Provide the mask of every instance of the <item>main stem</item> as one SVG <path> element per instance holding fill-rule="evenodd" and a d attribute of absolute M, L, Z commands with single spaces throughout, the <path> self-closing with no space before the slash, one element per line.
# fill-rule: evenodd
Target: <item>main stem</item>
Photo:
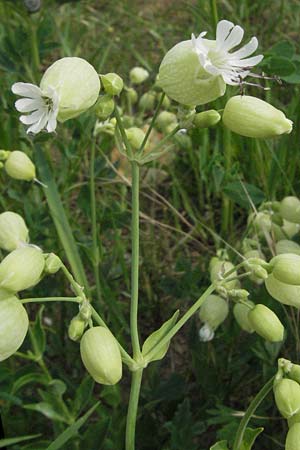
<path fill-rule="evenodd" d="M 132 250 L 131 279 L 131 297 L 130 320 L 131 339 L 134 359 L 138 360 L 141 354 L 138 331 L 138 298 L 139 276 L 139 166 L 134 160 L 131 164 L 132 170 L 132 219 L 131 228 Z M 131 388 L 128 408 L 126 428 L 126 450 L 135 450 L 135 433 L 138 405 L 143 369 L 139 369 L 132 373 Z"/>
<path fill-rule="evenodd" d="M 134 160 L 131 164 L 132 170 L 132 216 L 131 229 L 132 251 L 131 280 L 131 297 L 130 320 L 130 325 L 133 354 L 134 359 L 137 359 L 140 355 L 140 348 L 138 330 L 138 299 L 139 277 L 139 166 Z"/>

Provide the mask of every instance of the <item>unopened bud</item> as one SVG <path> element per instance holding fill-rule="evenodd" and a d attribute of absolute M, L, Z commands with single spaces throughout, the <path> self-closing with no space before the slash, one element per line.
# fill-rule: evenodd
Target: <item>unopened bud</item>
<path fill-rule="evenodd" d="M 122 378 L 122 363 L 120 351 L 116 340 L 109 330 L 103 327 L 98 326 L 89 329 L 84 334 L 81 340 L 80 345 L 81 358 L 85 367 L 94 380 L 99 383 L 107 385 L 114 385 Z"/>
<path fill-rule="evenodd" d="M 107 73 L 109 74 L 101 75 L 101 79 L 104 89 L 106 93 L 112 96 L 119 96 L 121 92 L 123 89 L 124 85 L 123 81 L 121 77 L 115 73 Z"/>
<path fill-rule="evenodd" d="M 167 111 L 163 111 L 157 116 L 156 123 L 157 127 L 161 130 L 163 130 L 167 127 L 172 124 L 176 124 L 174 125 L 177 126 L 177 116 L 173 113 Z"/>
<path fill-rule="evenodd" d="M 95 106 L 95 111 L 96 115 L 99 120 L 106 120 L 113 113 L 115 105 L 113 98 L 111 96 L 107 94 L 100 97 L 97 102 Z"/>
<path fill-rule="evenodd" d="M 13 251 L 4 258 L 0 265 L 0 287 L 12 292 L 18 292 L 29 288 L 37 284 L 40 280 L 45 264 L 44 256 L 41 250 L 35 247 L 29 246 L 19 248 Z"/>
<path fill-rule="evenodd" d="M 148 79 L 149 75 L 149 72 L 145 69 L 141 67 L 135 67 L 130 71 L 129 75 L 131 83 L 137 85 L 141 84 Z"/>
<path fill-rule="evenodd" d="M 285 450 L 297 450 L 299 449 L 300 435 L 300 423 L 294 423 L 296 424 L 292 425 L 288 432 L 286 439 L 285 446 Z"/>
<path fill-rule="evenodd" d="M 253 333 L 254 329 L 251 324 L 248 317 L 249 312 L 253 309 L 255 305 L 252 301 L 248 300 L 244 300 L 243 303 L 238 303 L 234 305 L 233 312 L 235 318 L 238 324 L 242 329 L 243 330 L 249 333 Z"/>
<path fill-rule="evenodd" d="M 269 308 L 262 304 L 258 304 L 249 312 L 248 317 L 250 324 L 257 334 L 258 334 L 266 340 L 272 342 L 279 342 L 283 340 L 284 336 L 284 328 L 282 324 L 275 313 Z"/>
<path fill-rule="evenodd" d="M 143 111 L 150 111 L 154 109 L 155 104 L 156 100 L 156 96 L 155 93 L 151 92 L 149 92 L 142 95 L 139 102 L 139 108 Z"/>
<path fill-rule="evenodd" d="M 274 395 L 276 404 L 278 409 L 282 416 L 287 419 L 298 413 L 300 410 L 300 386 L 296 381 L 284 378 L 274 383 Z"/>
<path fill-rule="evenodd" d="M 0 334 L 0 362 L 8 358 L 16 352 L 22 344 L 27 333 L 29 324 L 28 316 L 24 307 L 18 298 L 11 296 L 0 301 L 0 315 L 1 319 Z"/>
<path fill-rule="evenodd" d="M 127 88 L 126 90 L 126 94 L 129 99 L 129 100 L 131 104 L 135 104 L 138 100 L 138 95 L 137 91 L 133 88 Z"/>
<path fill-rule="evenodd" d="M 87 301 L 83 301 L 85 302 L 81 303 L 79 310 L 79 315 L 84 321 L 88 321 L 91 318 L 92 314 L 92 309 L 90 303 Z"/>
<path fill-rule="evenodd" d="M 60 270 L 63 265 L 63 264 L 61 260 L 58 256 L 53 253 L 49 253 L 51 254 L 48 254 L 45 260 L 45 266 L 44 271 L 49 274 L 54 274 Z"/>
<path fill-rule="evenodd" d="M 300 285 L 294 285 L 283 283 L 275 278 L 273 274 L 270 274 L 268 278 L 265 281 L 265 285 L 267 290 L 272 297 L 281 303 L 287 305 L 293 306 L 300 309 Z"/>
<path fill-rule="evenodd" d="M 292 253 L 287 253 L 285 254 L 281 254 L 274 257 L 270 262 L 272 269 L 272 273 L 275 278 L 280 281 L 287 284 L 296 285 L 300 285 L 300 256 Z"/>
<path fill-rule="evenodd" d="M 217 124 L 221 119 L 221 117 L 219 113 L 215 110 L 210 110 L 198 113 L 194 116 L 193 124 L 198 128 L 208 128 L 213 126 Z"/>
<path fill-rule="evenodd" d="M 201 342 L 207 342 L 211 341 L 214 337 L 215 334 L 213 328 L 207 323 L 205 323 L 199 330 L 199 338 Z"/>
<path fill-rule="evenodd" d="M 285 239 L 281 240 L 279 240 L 275 245 L 276 253 L 277 255 L 282 254 L 291 253 L 295 254 L 300 255 L 300 245 L 293 241 Z"/>
<path fill-rule="evenodd" d="M 31 181 L 36 178 L 36 170 L 34 165 L 29 157 L 23 152 L 15 150 L 17 151 L 11 151 L 4 165 L 5 170 L 9 176 L 13 178 L 18 180 Z"/>
<path fill-rule="evenodd" d="M 247 290 L 243 289 L 231 289 L 233 290 L 228 290 L 227 292 L 230 297 L 241 299 L 247 299 L 249 295 L 249 292 Z"/>
<path fill-rule="evenodd" d="M 78 315 L 71 320 L 68 330 L 68 335 L 71 340 L 76 342 L 80 340 L 85 330 L 86 322 Z"/>
<path fill-rule="evenodd" d="M 134 150 L 138 150 L 140 148 L 143 141 L 145 137 L 145 134 L 143 130 L 139 128 L 135 127 L 131 127 L 131 128 L 125 130 L 127 138 Z"/>
<path fill-rule="evenodd" d="M 225 320 L 229 312 L 229 308 L 226 300 L 219 296 L 213 294 L 208 296 L 202 305 L 199 312 L 199 317 L 201 321 L 207 323 L 215 331 Z"/>
<path fill-rule="evenodd" d="M 292 130 L 293 124 L 291 120 L 287 119 L 283 112 L 275 108 L 268 103 L 255 97 L 242 95 L 231 97 L 225 107 L 222 118 L 224 125 L 232 131 L 243 136 L 255 138 L 269 138 L 284 134 L 289 134 Z"/>
<path fill-rule="evenodd" d="M 13 212 L 8 211 L 0 214 L 0 248 L 10 252 L 16 249 L 21 246 L 25 243 L 28 243 L 29 239 L 28 230 L 24 220 L 20 215 Z"/>
<path fill-rule="evenodd" d="M 290 222 L 299 224 L 300 222 L 300 201 L 297 197 L 293 196 L 288 196 L 283 199 L 280 204 L 279 211 L 282 217 L 286 220 Z"/>
<path fill-rule="evenodd" d="M 231 263 L 232 262 L 219 260 L 218 258 L 215 259 L 213 258 L 210 264 L 210 273 L 211 281 L 214 282 L 221 282 L 222 280 L 222 285 L 227 289 L 235 289 L 237 285 L 237 280 L 226 281 L 226 278 L 223 279 L 224 275 L 228 272 L 235 268 L 233 267 L 235 266 Z M 233 278 L 237 276 L 237 273 L 234 269 L 231 274 L 227 276 L 229 277 L 227 278 Z"/>

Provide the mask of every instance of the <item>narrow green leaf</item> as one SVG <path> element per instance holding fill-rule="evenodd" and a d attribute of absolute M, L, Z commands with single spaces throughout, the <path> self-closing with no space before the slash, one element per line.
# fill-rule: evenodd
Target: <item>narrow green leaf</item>
<path fill-rule="evenodd" d="M 31 383 L 39 383 L 45 385 L 49 384 L 48 383 L 48 378 L 43 374 L 41 374 L 33 372 L 25 375 L 17 379 L 13 385 L 12 390 L 12 394 L 15 394 L 20 389 L 24 386 Z"/>
<path fill-rule="evenodd" d="M 251 450 L 254 443 L 258 435 L 261 434 L 264 429 L 265 428 L 260 427 L 255 429 L 247 428 L 244 435 L 242 444 L 240 448 L 240 450 Z"/>
<path fill-rule="evenodd" d="M 49 419 L 55 421 L 59 422 L 66 423 L 67 421 L 65 417 L 55 410 L 51 404 L 46 402 L 41 402 L 37 403 L 24 405 L 24 409 L 32 410 L 40 413 Z"/>
<path fill-rule="evenodd" d="M 42 322 L 42 317 L 44 306 L 42 306 L 39 311 L 36 317 L 36 319 L 32 327 L 29 328 L 30 337 L 32 344 L 34 352 L 34 356 L 35 356 L 37 360 L 41 358 L 45 350 L 46 344 L 46 336 Z"/>
<path fill-rule="evenodd" d="M 41 436 L 41 434 L 36 434 L 34 435 L 30 435 L 13 438 L 9 438 L 1 439 L 0 442 L 0 448 L 4 448 L 8 446 L 12 445 L 25 441 L 32 439 L 35 439 Z"/>
<path fill-rule="evenodd" d="M 229 450 L 228 448 L 227 441 L 225 440 L 221 441 L 220 441 L 215 444 L 209 448 L 211 449 L 209 450 Z"/>
<path fill-rule="evenodd" d="M 35 153 L 35 161 L 41 181 L 47 186 L 44 190 L 52 218 L 54 222 L 59 238 L 66 254 L 73 273 L 76 280 L 84 287 L 88 293 L 89 287 L 86 275 L 84 269 L 71 228 L 55 182 L 48 163 L 43 151 L 41 147 L 37 145 Z"/>
<path fill-rule="evenodd" d="M 98 406 L 99 406 L 100 402 L 98 402 L 91 408 L 90 408 L 88 412 L 74 423 L 70 426 L 62 433 L 58 436 L 58 438 L 46 449 L 49 450 L 57 450 L 61 448 L 68 440 L 72 438 L 95 410 Z"/>
<path fill-rule="evenodd" d="M 168 332 L 172 329 L 176 322 L 179 314 L 179 310 L 177 310 L 170 319 L 163 324 L 160 328 L 152 333 L 145 341 L 142 348 L 142 355 L 147 358 L 147 354 L 161 341 Z M 163 358 L 167 352 L 170 342 L 167 342 L 154 356 L 149 362 L 159 360 Z"/>

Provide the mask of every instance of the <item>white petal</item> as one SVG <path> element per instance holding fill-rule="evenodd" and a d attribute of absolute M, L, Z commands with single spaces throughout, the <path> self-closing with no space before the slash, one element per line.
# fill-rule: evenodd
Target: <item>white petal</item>
<path fill-rule="evenodd" d="M 42 113 L 44 114 L 40 117 L 39 121 L 34 124 L 30 127 L 28 128 L 27 133 L 32 133 L 36 134 L 40 132 L 45 126 L 47 122 L 48 117 L 47 113 Z"/>
<path fill-rule="evenodd" d="M 223 52 L 224 51 L 228 51 L 233 48 L 240 44 L 242 40 L 244 34 L 244 30 L 239 26 L 234 26 L 224 43 L 222 47 Z"/>
<path fill-rule="evenodd" d="M 44 111 L 39 109 L 39 110 L 33 112 L 32 114 L 28 115 L 24 115 L 20 116 L 20 120 L 23 124 L 28 125 L 30 125 L 38 121 L 44 112 Z"/>
<path fill-rule="evenodd" d="M 48 132 L 54 132 L 56 128 L 57 124 L 56 115 L 58 114 L 50 114 L 48 118 L 48 120 L 47 127 L 46 127 Z"/>
<path fill-rule="evenodd" d="M 227 61 L 234 67 L 251 67 L 256 65 L 260 63 L 262 60 L 264 56 L 262 55 L 259 55 L 240 60 Z"/>
<path fill-rule="evenodd" d="M 29 83 L 18 82 L 13 84 L 11 89 L 14 94 L 30 98 L 37 98 L 41 96 L 41 91 L 39 87 L 33 84 Z"/>
<path fill-rule="evenodd" d="M 44 105 L 41 99 L 33 99 L 23 98 L 25 99 L 20 99 L 15 102 L 15 106 L 18 111 L 21 112 L 30 112 L 36 110 L 40 108 Z"/>
<path fill-rule="evenodd" d="M 258 41 L 256 37 L 252 37 L 252 39 L 244 46 L 240 49 L 235 52 L 233 52 L 230 54 L 230 58 L 234 58 L 241 59 L 246 57 L 250 55 L 255 52 L 258 46 Z"/>
<path fill-rule="evenodd" d="M 216 35 L 216 39 L 217 47 L 222 46 L 223 43 L 227 37 L 230 31 L 234 26 L 235 25 L 231 22 L 226 20 L 221 20 L 217 25 Z"/>

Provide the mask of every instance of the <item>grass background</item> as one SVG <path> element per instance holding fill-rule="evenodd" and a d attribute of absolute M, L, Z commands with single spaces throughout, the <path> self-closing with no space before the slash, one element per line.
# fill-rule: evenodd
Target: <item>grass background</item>
<path fill-rule="evenodd" d="M 295 123 L 293 135 L 272 141 L 254 141 L 230 135 L 221 128 L 191 132 L 192 146 L 179 146 L 169 160 L 151 165 L 154 176 L 144 171 L 141 196 L 141 232 L 140 327 L 143 340 L 178 308 L 183 312 L 209 283 L 208 261 L 225 242 L 238 249 L 245 234 L 249 203 L 242 194 L 240 180 L 247 183 L 251 198 L 258 205 L 264 200 L 279 200 L 285 195 L 299 193 L 299 56 L 300 1 L 216 1 L 218 15 L 242 26 L 248 39 L 256 34 L 267 62 L 261 69 L 286 79 L 282 85 L 272 82 L 270 92 L 247 87 L 247 93 L 264 98 L 284 111 Z M 63 1 L 44 0 L 39 14 L 29 15 L 21 1 L 2 1 L 0 5 L 0 147 L 4 149 L 22 149 L 34 158 L 33 146 L 38 146 L 46 150 L 94 295 L 93 256 L 89 183 L 89 168 L 94 118 L 86 114 L 59 127 L 55 136 L 42 135 L 32 140 L 19 123 L 10 87 L 14 81 L 38 82 L 42 73 L 53 61 L 64 56 L 80 56 L 91 62 L 100 73 L 117 72 L 128 82 L 129 69 L 138 64 L 150 70 L 151 78 L 145 89 L 154 81 L 161 60 L 166 51 L 176 43 L 204 30 L 213 36 L 216 18 L 211 1 Z M 275 372 L 278 353 L 298 361 L 294 337 L 290 331 L 283 350 L 255 336 L 242 333 L 230 315 L 211 343 L 200 343 L 198 337 L 199 321 L 196 317 L 175 337 L 166 360 L 151 365 L 145 375 L 137 434 L 138 450 L 205 450 L 218 439 L 233 440 L 240 416 L 263 383 Z M 13 449 L 41 449 L 69 424 L 61 402 L 54 401 L 58 391 L 75 418 L 99 397 L 102 403 L 83 430 L 65 449 L 122 449 L 129 381 L 126 373 L 119 385 L 112 387 L 93 386 L 82 367 L 78 346 L 67 338 L 67 325 L 77 310 L 72 305 L 46 305 L 41 323 L 36 320 L 22 350 L 30 349 L 35 335 L 41 357 L 40 362 L 26 361 L 22 355 L 11 358 L 0 366 L 0 404 L 5 433 L 9 437 L 28 434 L 28 430 L 43 435 L 38 444 L 16 445 Z M 100 239 L 100 279 L 104 314 L 123 343 L 129 343 L 128 331 L 130 255 L 130 192 L 122 176 L 129 176 L 127 169 L 117 158 L 112 169 L 107 160 L 115 151 L 113 142 L 108 136 L 100 140 L 95 162 L 98 234 Z M 0 211 L 13 210 L 23 215 L 29 227 L 32 242 L 66 259 L 40 186 L 13 181 L 1 172 L 2 191 L 0 198 Z M 256 448 L 274 450 L 283 447 L 287 424 L 279 418 L 270 395 L 252 424 L 266 428 Z M 64 279 L 58 275 L 44 280 L 30 295 L 43 296 L 67 295 L 70 291 Z M 289 328 L 291 321 L 299 319 L 271 300 L 263 289 L 251 286 L 252 299 L 271 305 Z M 35 321 L 39 307 L 29 306 L 30 318 Z M 222 98 L 214 106 L 221 109 L 225 102 Z M 49 371 L 52 384 L 43 378 Z M 236 260 L 236 254 L 229 250 L 231 259 Z M 238 91 L 230 87 L 228 96 Z M 284 42 L 279 49 L 273 45 Z"/>

